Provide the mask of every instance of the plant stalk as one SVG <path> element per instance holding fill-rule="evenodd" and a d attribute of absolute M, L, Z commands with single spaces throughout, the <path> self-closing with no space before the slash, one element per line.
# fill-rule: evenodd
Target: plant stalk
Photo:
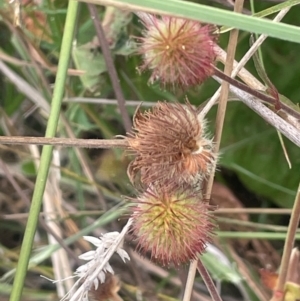
<path fill-rule="evenodd" d="M 203 264 L 201 260 L 200 255 L 197 262 L 197 267 L 198 271 L 202 278 L 208 290 L 213 301 L 222 301 L 222 300 L 213 281 L 204 265 Z"/>
<path fill-rule="evenodd" d="M 229 91 L 229 82 L 222 81 L 220 96 L 218 107 L 216 121 L 215 143 L 214 152 L 217 153 L 219 152 L 220 144 L 225 116 L 226 110 Z M 235 29 L 230 32 L 229 43 L 225 67 L 224 72 L 228 77 L 231 77 L 233 66 L 236 48 L 238 37 L 238 31 L 239 30 Z M 193 271 L 198 267 L 197 259 L 190 264 L 190 265 L 185 292 L 184 293 L 183 301 L 189 301 L 191 297 L 192 291 L 192 284 L 194 281 Z M 206 183 L 205 192 L 205 197 L 210 198 L 212 188 L 214 179 L 215 167 Z M 244 0 L 237 0 L 234 7 L 234 11 L 239 13 L 242 11 L 243 7 Z M 212 300 L 220 300 L 222 298 L 214 299 L 215 296 L 211 294 Z M 198 270 L 203 278 L 207 276 L 200 273 L 203 270 Z M 217 292 L 216 287 L 215 290 Z"/>
<path fill-rule="evenodd" d="M 281 263 L 280 268 L 279 274 L 276 287 L 275 287 L 271 301 L 282 301 L 284 297 L 284 292 L 287 275 L 288 273 L 289 263 L 296 235 L 296 232 L 299 224 L 300 216 L 300 182 L 299 184 L 297 194 L 295 200 L 294 205 L 289 224 L 287 235 L 285 242 Z"/>
<path fill-rule="evenodd" d="M 81 139 L 73 138 L 41 137 L 15 136 L 0 136 L 0 144 L 17 145 L 46 145 L 68 147 L 91 148 L 100 148 L 104 149 L 115 148 L 125 148 L 129 145 L 125 139 Z"/>
<path fill-rule="evenodd" d="M 300 147 L 300 131 L 294 126 L 283 119 L 266 106 L 259 101 L 258 99 L 239 89 L 234 86 L 230 86 L 230 90 L 245 104 L 254 111 L 265 120 L 280 132 L 296 145 Z M 216 76 L 213 76 L 214 79 L 219 82 L 222 82 L 222 80 Z"/>
<path fill-rule="evenodd" d="M 131 120 L 128 113 L 126 109 L 126 103 L 119 81 L 118 76 L 108 44 L 105 35 L 101 21 L 99 19 L 97 11 L 96 6 L 92 4 L 87 4 L 94 24 L 101 49 L 107 66 L 107 70 L 110 77 L 113 88 L 116 96 L 123 121 L 125 129 L 128 133 L 131 130 L 132 126 Z"/>
<path fill-rule="evenodd" d="M 35 234 L 36 230 L 41 206 L 52 155 L 53 146 L 44 146 L 42 151 L 40 168 L 39 167 L 32 199 L 32 201 L 28 221 L 26 227 L 21 249 L 15 277 L 13 284 L 12 292 L 10 297 L 10 301 L 17 301 L 21 300 L 24 284 Z M 72 44 L 76 20 L 79 2 L 78 1 L 70 0 L 68 6 L 63 38 L 58 66 L 58 70 L 56 78 L 52 101 L 51 105 L 51 109 L 45 135 L 47 137 L 54 137 L 58 122 L 62 100 L 65 88 L 65 84 Z"/>
<path fill-rule="evenodd" d="M 227 75 L 218 69 L 216 67 L 214 72 L 216 76 L 222 79 L 227 82 L 231 85 L 257 98 L 270 105 L 274 107 L 279 102 L 280 110 L 281 110 L 294 117 L 300 120 L 300 113 L 294 110 L 290 107 L 284 103 L 268 95 L 257 90 L 255 90 L 241 82 L 238 81 Z"/>

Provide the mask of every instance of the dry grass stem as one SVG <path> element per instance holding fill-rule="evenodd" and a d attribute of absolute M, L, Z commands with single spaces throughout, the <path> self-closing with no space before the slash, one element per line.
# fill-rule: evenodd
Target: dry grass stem
<path fill-rule="evenodd" d="M 216 119 L 216 128 L 214 140 L 215 142 L 215 152 L 217 153 L 219 150 L 222 133 L 226 110 L 229 90 L 229 83 L 223 81 L 222 83 L 219 102 L 217 114 Z M 226 58 L 225 67 L 224 71 L 225 75 L 231 76 L 234 60 L 236 48 L 238 37 L 238 30 L 235 29 L 231 31 L 229 39 L 227 56 Z M 214 172 L 213 172 L 207 183 L 206 191 L 206 195 L 209 196 L 211 192 L 213 183 L 214 176 Z M 235 12 L 242 12 L 244 0 L 240 0 L 235 2 Z"/>
<path fill-rule="evenodd" d="M 81 165 L 83 171 L 87 178 L 91 183 L 95 183 L 97 182 L 93 173 L 82 150 L 77 147 L 76 146 L 74 150 Z M 107 206 L 106 207 L 106 202 L 102 193 L 98 187 L 96 186 L 98 185 L 93 185 L 92 189 L 93 189 L 98 198 L 99 203 L 100 203 L 103 210 L 106 210 Z M 66 139 L 71 139 L 75 139 L 75 134 L 74 134 L 72 129 L 64 115 L 62 115 L 62 119 L 65 127 L 66 132 L 69 138 Z"/>
<path fill-rule="evenodd" d="M 93 148 L 101 148 L 105 149 L 116 148 L 124 148 L 128 147 L 128 143 L 124 140 L 120 139 L 87 139 L 65 138 L 56 138 L 34 137 L 10 136 L 0 136 L 0 144 L 21 145 L 31 145 L 29 144 L 38 145 L 49 145 L 65 147 Z"/>
<path fill-rule="evenodd" d="M 292 211 L 292 209 L 288 209 L 256 208 L 220 208 L 214 212 L 215 215 L 226 214 L 230 214 L 228 215 L 235 214 L 261 214 L 284 215 L 290 215 Z M 88 211 L 80 211 L 76 212 L 70 211 L 65 211 L 65 213 L 69 216 L 75 217 L 80 216 L 98 216 L 104 212 L 102 211 L 95 210 L 91 211 L 87 210 Z M 0 216 L 4 220 L 14 220 L 27 219 L 28 217 L 28 213 L 19 213 L 15 214 L 5 214 Z M 41 211 L 40 215 L 43 216 L 47 214 L 48 213 L 42 212 Z"/>
<path fill-rule="evenodd" d="M 292 210 L 293 209 L 271 208 L 220 208 L 214 212 L 216 213 L 214 214 L 239 214 L 243 213 L 250 214 L 276 214 L 280 215 L 283 214 L 287 215 L 291 214 Z"/>
<path fill-rule="evenodd" d="M 62 196 L 59 183 L 61 177 L 59 168 L 50 168 L 49 174 L 46 185 L 45 192 L 43 198 L 43 210 L 48 213 L 44 217 L 45 223 L 52 232 L 47 232 L 47 235 L 49 244 L 56 244 L 57 242 L 56 237 L 59 237 L 62 241 L 64 237 L 62 229 L 57 222 L 57 220 L 61 219 Z M 74 280 L 70 277 L 73 273 L 69 255 L 63 247 L 51 255 L 52 262 L 55 279 L 68 279 L 64 282 L 60 282 L 56 283 L 57 291 L 58 296 L 61 298 L 69 291 L 74 284 Z M 37 146 L 31 146 L 30 150 L 34 158 L 34 162 L 37 169 L 40 162 L 40 154 Z M 58 151 L 56 149 L 53 153 L 53 157 L 52 162 L 54 166 L 60 166 L 60 160 Z M 56 236 L 51 235 L 55 232 Z"/>
<path fill-rule="evenodd" d="M 221 139 L 226 109 L 229 89 L 229 83 L 223 82 L 222 84 L 216 120 L 216 130 L 214 140 L 215 141 L 214 152 L 218 154 Z M 233 29 L 230 34 L 228 52 L 226 60 L 225 69 L 225 74 L 230 76 L 232 71 L 235 53 L 237 43 L 238 35 L 238 30 Z M 196 260 L 191 263 L 188 276 L 186 288 L 184 294 L 183 301 L 186 301 L 190 300 L 192 292 L 192 284 L 194 281 L 193 275 L 195 275 L 193 271 L 197 268 L 197 262 Z M 205 196 L 209 198 L 211 193 L 214 178 L 215 168 L 214 168 L 211 173 L 210 177 L 208 179 L 205 191 Z M 234 11 L 241 12 L 243 8 L 243 0 L 236 0 Z M 216 288 L 214 288 L 217 295 L 218 295 Z M 206 275 L 200 275 L 205 276 Z"/>
<path fill-rule="evenodd" d="M 277 284 L 274 290 L 273 297 L 272 295 L 271 301 L 282 301 L 284 297 L 284 289 L 287 277 L 289 267 L 289 263 L 292 252 L 294 245 L 296 232 L 299 224 L 300 216 L 300 184 L 299 184 L 290 220 L 287 234 L 287 238 L 286 238 L 282 257 L 279 274 Z"/>
<path fill-rule="evenodd" d="M 300 130 L 299 130 L 276 114 L 259 101 L 258 99 L 239 89 L 233 86 L 230 86 L 230 90 L 244 103 L 280 132 L 291 141 L 295 144 L 300 147 Z M 215 76 L 213 78 L 217 80 L 218 82 L 222 82 L 222 80 Z"/>
<path fill-rule="evenodd" d="M 100 46 L 101 47 L 111 81 L 116 97 L 118 101 L 118 104 L 124 124 L 124 126 L 127 132 L 131 130 L 131 120 L 125 106 L 126 101 L 125 100 L 118 77 L 118 75 L 114 63 L 109 47 L 108 42 L 107 42 L 101 21 L 99 20 L 97 8 L 92 4 L 88 4 L 88 6 L 96 31 Z"/>
<path fill-rule="evenodd" d="M 16 66 L 27 67 L 34 67 L 36 66 L 32 63 L 28 62 L 24 60 L 18 59 L 7 54 L 1 51 L 0 52 L 0 59 L 5 62 L 12 64 Z M 48 70 L 55 74 L 57 73 L 57 67 L 55 66 L 48 65 L 44 62 L 42 60 L 41 65 L 41 67 L 46 70 Z M 68 71 L 68 75 L 73 76 L 79 76 L 85 74 L 85 71 L 69 68 Z"/>
<path fill-rule="evenodd" d="M 103 104 L 108 105 L 114 105 L 118 104 L 118 101 L 115 99 L 94 98 L 82 97 L 70 97 L 64 99 L 64 102 L 83 103 L 87 103 L 103 105 Z M 151 107 L 155 105 L 157 103 L 153 101 L 151 102 L 149 101 L 141 103 L 141 101 L 135 100 L 126 100 L 125 106 L 130 106 L 139 107 L 137 106 L 146 107 Z"/>
<path fill-rule="evenodd" d="M 214 283 L 207 270 L 203 264 L 200 258 L 199 258 L 197 262 L 197 268 L 208 290 L 213 301 L 222 301 L 222 300 L 218 292 Z"/>
<path fill-rule="evenodd" d="M 237 76 L 245 65 L 250 59 L 267 37 L 266 35 L 261 35 L 246 53 L 242 59 L 237 63 L 236 61 L 234 64 L 234 69 L 232 72 L 231 77 L 233 78 Z M 218 99 L 220 95 L 221 90 L 221 86 L 214 94 L 209 101 L 201 111 L 200 114 L 204 117 L 216 102 Z M 278 15 L 274 18 L 273 22 L 280 22 L 290 9 L 291 8 L 286 8 L 278 13 Z M 224 52 L 218 45 L 215 45 L 216 50 L 219 54 L 219 59 L 225 63 Z"/>

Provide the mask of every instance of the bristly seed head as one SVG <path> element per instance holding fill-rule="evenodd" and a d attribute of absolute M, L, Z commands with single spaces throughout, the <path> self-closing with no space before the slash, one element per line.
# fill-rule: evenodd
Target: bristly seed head
<path fill-rule="evenodd" d="M 140 68 L 141 71 L 148 69 L 152 72 L 149 82 L 160 81 L 162 86 L 166 86 L 186 88 L 200 84 L 206 79 L 213 74 L 214 68 L 213 66 L 216 58 L 216 53 L 214 47 L 214 43 L 217 39 L 217 34 L 213 34 L 215 27 L 211 25 L 204 25 L 198 22 L 184 19 L 166 16 L 159 18 L 149 14 L 141 14 L 140 17 L 145 27 L 143 33 L 144 37 L 138 38 L 139 44 L 139 48 L 138 52 L 143 55 L 144 63 Z"/>
<path fill-rule="evenodd" d="M 145 192 L 136 199 L 136 205 L 133 209 L 133 234 L 137 237 L 138 247 L 143 253 L 150 252 L 152 259 L 164 265 L 168 265 L 172 263 L 177 266 L 180 264 L 185 263 L 196 258 L 198 254 L 203 253 L 207 243 L 211 241 L 212 232 L 215 228 L 208 203 L 203 201 L 201 194 L 196 193 L 189 190 L 184 190 L 172 193 L 160 189 L 158 190 L 152 187 Z"/>
<path fill-rule="evenodd" d="M 134 184 L 140 176 L 140 181 L 146 188 L 151 185 L 162 186 L 171 190 L 186 186 L 199 187 L 203 179 L 210 175 L 216 163 L 216 155 L 213 151 L 213 141 L 205 137 L 205 119 L 198 117 L 197 110 L 188 103 L 184 105 L 178 103 L 174 104 L 158 102 L 152 109 L 143 113 L 139 111 L 135 114 L 133 122 L 134 124 L 132 133 L 128 134 L 127 138 L 129 149 L 133 151 L 136 156 L 129 166 L 128 171 L 129 177 Z"/>

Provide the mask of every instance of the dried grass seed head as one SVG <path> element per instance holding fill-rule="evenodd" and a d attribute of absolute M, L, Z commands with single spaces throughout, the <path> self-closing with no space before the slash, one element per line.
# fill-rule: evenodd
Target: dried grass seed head
<path fill-rule="evenodd" d="M 204 252 L 207 243 L 211 241 L 211 237 L 215 227 L 212 216 L 210 213 L 211 209 L 207 202 L 202 201 L 202 195 L 188 189 L 175 192 L 166 191 L 152 187 L 142 194 L 136 200 L 136 206 L 132 208 L 133 228 L 133 232 L 137 239 L 138 245 L 138 249 L 143 253 L 150 252 L 153 260 L 165 265 L 173 264 L 178 265 L 189 262 L 197 257 L 197 255 Z"/>
<path fill-rule="evenodd" d="M 204 25 L 195 21 L 185 19 L 166 16 L 158 17 L 148 14 L 142 14 L 140 17 L 145 27 L 143 33 L 143 37 L 139 38 L 138 52 L 143 56 L 144 62 L 140 69 L 142 71 L 149 69 L 152 73 L 149 82 L 152 83 L 159 80 L 162 86 L 166 86 L 186 88 L 200 84 L 206 79 L 213 74 L 216 55 L 214 44 L 218 36 L 214 33 L 215 27 L 211 25 Z"/>
<path fill-rule="evenodd" d="M 133 132 L 126 137 L 129 145 L 129 149 L 134 152 L 136 156 L 129 166 L 128 171 L 129 178 L 134 183 L 138 174 L 142 184 L 147 187 L 156 183 L 160 186 L 168 186 L 171 190 L 175 187 L 181 187 L 187 185 L 194 186 L 198 184 L 211 173 L 216 163 L 216 156 L 213 151 L 213 141 L 205 136 L 206 124 L 204 120 L 198 116 L 197 110 L 188 103 L 184 105 L 177 103 L 175 104 L 158 102 L 152 109 L 142 113 L 138 111 L 134 117 L 134 121 Z"/>

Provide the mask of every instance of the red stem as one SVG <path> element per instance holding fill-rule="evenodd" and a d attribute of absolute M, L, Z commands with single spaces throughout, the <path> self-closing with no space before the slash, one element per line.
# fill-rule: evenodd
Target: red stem
<path fill-rule="evenodd" d="M 210 294 L 213 301 L 222 301 L 222 300 L 213 281 L 204 265 L 203 264 L 201 260 L 200 256 L 199 256 L 197 264 L 197 268 Z"/>

